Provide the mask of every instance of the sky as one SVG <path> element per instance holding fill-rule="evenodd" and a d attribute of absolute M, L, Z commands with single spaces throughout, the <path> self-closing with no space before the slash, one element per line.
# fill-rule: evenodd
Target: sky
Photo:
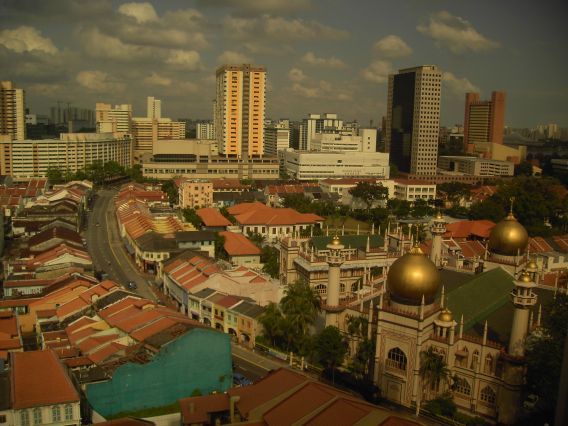
<path fill-rule="evenodd" d="M 493 89 L 507 92 L 506 125 L 513 127 L 532 127 L 545 122 L 568 127 L 568 1 L 492 0 L 167 0 L 140 2 L 100 0 L 1 0 L 0 5 L 0 79 L 14 81 L 16 86 L 26 90 L 26 102 L 32 113 L 46 114 L 59 100 L 77 107 L 94 109 L 96 102 L 133 105 L 135 116 L 145 116 L 146 95 L 162 99 L 162 115 L 173 118 L 211 119 L 215 87 L 215 70 L 221 64 L 250 63 L 267 67 L 267 117 L 300 119 L 310 113 L 336 112 L 346 121 L 357 119 L 365 127 L 372 119 L 377 126 L 386 111 L 388 74 L 404 68 L 428 64 L 438 66 L 442 74 L 441 125 L 463 124 L 464 98 L 467 91 L 479 91 L 483 99 L 488 99 Z"/>

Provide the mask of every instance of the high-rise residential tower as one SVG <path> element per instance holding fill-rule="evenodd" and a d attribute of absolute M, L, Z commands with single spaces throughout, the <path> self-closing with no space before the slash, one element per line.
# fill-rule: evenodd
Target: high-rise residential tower
<path fill-rule="evenodd" d="M 161 100 L 159 100 L 149 96 L 148 98 L 147 96 L 147 118 L 154 119 L 160 119 L 161 117 Z"/>
<path fill-rule="evenodd" d="M 489 142 L 499 144 L 503 144 L 504 122 L 504 117 L 506 94 L 505 92 L 492 91 L 491 101 L 481 101 L 478 93 L 466 93 L 465 102 L 464 133 L 464 147 L 467 152 L 472 152 L 476 143 L 484 143 Z"/>
<path fill-rule="evenodd" d="M 441 74 L 437 67 L 432 65 L 425 65 L 417 67 L 399 70 L 397 74 L 389 75 L 387 113 L 385 135 L 385 150 L 390 153 L 390 163 L 396 165 L 401 172 L 417 175 L 435 175 L 437 167 L 438 139 L 440 112 Z"/>
<path fill-rule="evenodd" d="M 115 105 L 114 107 L 110 104 L 100 103 L 96 103 L 96 125 L 97 133 L 122 132 L 130 134 L 132 129 L 131 125 L 132 119 L 132 106 L 129 104 Z"/>
<path fill-rule="evenodd" d="M 0 81 L 0 134 L 6 134 L 15 140 L 25 140 L 25 94 L 24 90 L 15 88 L 13 82 L 9 81 Z"/>
<path fill-rule="evenodd" d="M 316 133 L 321 133 L 325 131 L 330 131 L 335 132 L 343 130 L 343 120 L 339 119 L 337 114 L 333 113 L 326 113 L 322 114 L 309 114 L 308 117 L 303 119 L 300 126 L 299 139 L 299 150 L 312 151 L 312 140 Z"/>
<path fill-rule="evenodd" d="M 242 65 L 224 65 L 217 69 L 216 78 L 215 128 L 220 154 L 233 157 L 243 157 L 262 156 L 264 152 L 264 136 L 265 100 L 266 69 L 262 67 L 256 67 L 249 64 Z"/>

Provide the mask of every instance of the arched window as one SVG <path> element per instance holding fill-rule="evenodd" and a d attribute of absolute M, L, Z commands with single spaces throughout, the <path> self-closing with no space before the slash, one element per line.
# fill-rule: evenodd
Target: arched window
<path fill-rule="evenodd" d="M 495 405 L 496 397 L 495 391 L 489 386 L 485 386 L 481 391 L 480 396 L 480 400 L 490 405 Z"/>
<path fill-rule="evenodd" d="M 40 408 L 34 408 L 33 413 L 33 424 L 35 425 L 39 425 L 43 424 L 42 419 L 42 412 Z"/>
<path fill-rule="evenodd" d="M 315 291 L 319 294 L 323 295 L 327 293 L 327 286 L 323 284 L 318 284 L 320 285 L 315 286 Z"/>
<path fill-rule="evenodd" d="M 52 420 L 53 422 L 57 422 L 61 421 L 61 413 L 60 408 L 58 405 L 54 405 L 53 407 L 52 405 Z"/>
<path fill-rule="evenodd" d="M 493 370 L 493 358 L 489 353 L 485 358 L 484 369 L 484 373 L 488 374 L 492 374 Z"/>
<path fill-rule="evenodd" d="M 73 408 L 71 404 L 66 404 L 65 407 L 65 420 L 72 420 L 73 418 Z"/>
<path fill-rule="evenodd" d="M 407 365 L 407 358 L 405 354 L 399 347 L 391 349 L 388 353 L 387 361 L 386 365 L 388 367 L 401 370 L 406 371 Z"/>
<path fill-rule="evenodd" d="M 469 356 L 469 352 L 467 346 L 465 346 L 460 350 L 462 357 L 461 355 L 458 362 L 458 366 L 467 368 L 468 364 Z"/>
<path fill-rule="evenodd" d="M 29 426 L 29 414 L 28 410 L 24 410 L 26 409 L 20 411 L 20 422 L 22 426 Z"/>
<path fill-rule="evenodd" d="M 345 291 L 345 285 L 344 283 L 340 283 L 340 293 L 344 293 Z"/>
<path fill-rule="evenodd" d="M 351 285 L 351 292 L 357 292 L 359 290 L 359 286 L 360 286 L 359 282 L 356 282 Z"/>
<path fill-rule="evenodd" d="M 476 369 L 479 362 L 479 351 L 477 350 L 475 350 L 472 355 L 472 361 L 470 367 L 472 369 Z"/>
<path fill-rule="evenodd" d="M 457 378 L 455 384 L 455 392 L 462 395 L 466 396 L 470 396 L 471 394 L 471 387 L 465 378 Z"/>

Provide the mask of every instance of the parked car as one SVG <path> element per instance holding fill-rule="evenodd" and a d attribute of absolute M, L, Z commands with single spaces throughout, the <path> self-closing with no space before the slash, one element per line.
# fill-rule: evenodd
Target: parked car
<path fill-rule="evenodd" d="M 234 373 L 233 376 L 233 384 L 236 386 L 247 386 L 253 384 L 253 382 L 245 376 L 239 373 Z"/>
<path fill-rule="evenodd" d="M 131 290 L 133 290 L 137 289 L 137 287 L 136 283 L 135 283 L 131 281 L 127 284 L 127 288 Z"/>

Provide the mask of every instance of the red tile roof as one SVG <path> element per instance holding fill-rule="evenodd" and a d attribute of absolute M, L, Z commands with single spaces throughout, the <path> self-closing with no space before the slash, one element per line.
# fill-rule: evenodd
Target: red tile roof
<path fill-rule="evenodd" d="M 12 354 L 12 387 L 13 409 L 20 409 L 74 402 L 78 403 L 80 399 L 79 395 L 54 351 L 50 350 L 42 351 L 18 352 Z"/>
<path fill-rule="evenodd" d="M 233 206 L 228 209 L 229 213 L 235 216 L 235 218 L 240 225 L 279 225 L 312 224 L 319 222 L 324 222 L 323 218 L 317 215 L 309 213 L 300 213 L 293 209 L 289 208 L 273 208 L 259 202 L 244 203 Z"/>
<path fill-rule="evenodd" d="M 223 227 L 230 226 L 231 222 L 220 213 L 217 209 L 208 207 L 210 208 L 205 208 L 199 209 L 195 212 L 200 218 L 205 225 L 209 227 Z"/>
<path fill-rule="evenodd" d="M 181 399 L 179 402 L 181 409 L 183 424 L 209 424 L 209 413 L 215 413 L 229 410 L 229 398 L 227 394 L 216 394 L 207 396 L 195 397 Z"/>
<path fill-rule="evenodd" d="M 446 226 L 447 232 L 443 235 L 446 237 L 459 238 L 464 239 L 472 237 L 477 237 L 485 239 L 489 238 L 491 230 L 495 226 L 494 222 L 487 220 L 476 220 L 472 221 L 466 220 L 468 221 L 462 221 L 451 223 Z"/>
<path fill-rule="evenodd" d="M 242 234 L 239 234 L 228 231 L 223 231 L 218 234 L 225 238 L 224 243 L 224 250 L 231 256 L 260 255 L 261 251 L 258 247 Z"/>
<path fill-rule="evenodd" d="M 476 256 L 479 257 L 483 257 L 485 253 L 485 248 L 483 244 L 479 241 L 459 241 L 457 242 L 461 249 L 463 256 L 467 258 L 472 258 Z"/>

